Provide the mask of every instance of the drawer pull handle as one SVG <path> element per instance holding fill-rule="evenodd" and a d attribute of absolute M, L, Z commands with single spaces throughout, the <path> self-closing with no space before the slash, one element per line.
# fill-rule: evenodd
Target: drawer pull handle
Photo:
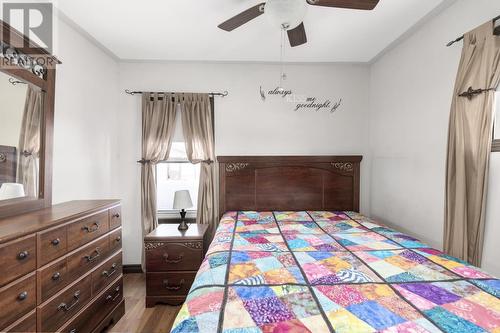
<path fill-rule="evenodd" d="M 70 333 L 77 333 L 77 329 L 73 329 L 68 332 Z"/>
<path fill-rule="evenodd" d="M 100 255 L 99 248 L 96 248 L 92 253 L 91 255 L 85 255 L 84 257 L 89 263 L 95 261 L 98 257 L 99 259 Z"/>
<path fill-rule="evenodd" d="M 52 280 L 56 281 L 59 280 L 61 274 L 58 272 L 54 273 L 52 276 Z"/>
<path fill-rule="evenodd" d="M 180 290 L 185 282 L 185 281 L 183 278 L 178 285 L 174 285 L 170 286 L 168 282 L 168 279 L 165 280 L 163 280 L 163 283 L 165 287 L 165 289 L 172 291 L 175 291 Z"/>
<path fill-rule="evenodd" d="M 61 310 L 65 312 L 69 311 L 79 303 L 80 292 L 78 289 L 73 296 L 73 302 L 69 305 L 63 302 L 58 306 L 58 310 Z"/>
<path fill-rule="evenodd" d="M 164 253 L 163 257 L 164 257 L 165 262 L 168 264 L 175 264 L 181 262 L 183 258 L 184 254 L 185 253 L 181 253 L 177 258 L 173 259 L 168 259 L 169 256 L 168 253 Z"/>
<path fill-rule="evenodd" d="M 25 291 L 24 291 L 18 295 L 18 300 L 21 301 L 25 300 L 28 296 L 28 293 Z"/>
<path fill-rule="evenodd" d="M 19 253 L 17 257 L 19 260 L 23 260 L 27 258 L 29 256 L 29 252 L 27 251 L 23 251 Z"/>
<path fill-rule="evenodd" d="M 102 272 L 102 275 L 108 277 L 109 277 L 116 273 L 116 267 L 117 267 L 116 263 L 112 263 L 114 264 L 111 267 L 111 271 L 109 272 L 106 270 Z"/>
<path fill-rule="evenodd" d="M 60 240 L 61 239 L 57 238 L 51 241 L 52 245 L 56 246 L 60 244 Z"/>
<path fill-rule="evenodd" d="M 119 286 L 115 288 L 116 295 L 114 297 L 111 295 L 109 295 L 106 297 L 106 301 L 110 301 L 115 302 L 120 296 L 120 288 Z"/>
<path fill-rule="evenodd" d="M 115 241 L 118 242 L 122 241 L 121 240 L 121 237 L 119 236 L 117 237 L 116 237 Z"/>
<path fill-rule="evenodd" d="M 100 224 L 98 222 L 94 222 L 90 227 L 88 226 L 86 226 L 82 227 L 82 230 L 86 231 L 88 233 L 92 233 L 98 231 Z"/>
<path fill-rule="evenodd" d="M 111 216 L 114 218 L 120 218 L 120 214 L 118 213 L 116 213 Z"/>

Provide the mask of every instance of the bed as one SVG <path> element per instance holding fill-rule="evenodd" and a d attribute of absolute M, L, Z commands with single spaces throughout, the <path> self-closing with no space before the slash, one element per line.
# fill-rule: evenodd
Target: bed
<path fill-rule="evenodd" d="M 187 298 L 176 318 L 171 332 L 225 332 L 229 333 L 286 332 L 500 332 L 500 281 L 479 269 L 430 247 L 416 239 L 359 214 L 360 156 L 292 157 L 219 157 L 220 183 L 219 205 L 222 217 L 216 233 Z"/>

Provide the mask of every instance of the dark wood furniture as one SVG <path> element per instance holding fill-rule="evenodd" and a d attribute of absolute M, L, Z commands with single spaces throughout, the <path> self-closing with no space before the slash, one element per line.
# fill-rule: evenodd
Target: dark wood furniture
<path fill-rule="evenodd" d="M 39 192 L 37 198 L 18 198 L 0 201 L 0 218 L 44 208 L 52 206 L 52 157 L 55 89 L 56 65 L 61 63 L 58 59 L 36 44 L 6 23 L 0 20 L 0 41 L 2 45 L 2 51 L 31 59 L 31 61 L 24 61 L 17 64 L 9 61 L 4 56 L 0 62 L 0 71 L 19 80 L 37 87 L 42 90 L 44 94 L 43 103 L 43 114 L 41 136 L 41 145 L 39 155 Z M 32 66 L 23 66 L 23 63 L 42 64 L 36 67 Z M 25 45 L 16 49 L 14 45 Z"/>
<path fill-rule="evenodd" d="M 146 257 L 146 307 L 151 307 L 158 303 L 163 303 L 171 305 L 177 305 L 183 303 L 185 299 L 204 257 L 205 237 L 208 225 L 192 224 L 187 231 L 182 232 L 177 229 L 178 225 L 164 224 L 159 226 L 144 238 L 144 242 Z"/>
<path fill-rule="evenodd" d="M 500 140 L 493 140 L 492 147 L 492 152 L 500 152 Z"/>
<path fill-rule="evenodd" d="M 121 223 L 120 202 L 115 200 L 103 200 L 99 201 L 74 201 L 11 217 L 0 219 L 0 266 L 3 270 L 0 279 L 0 332 L 98 332 L 116 322 L 124 313 L 122 278 Z"/>
<path fill-rule="evenodd" d="M 0 187 L 4 183 L 11 183 L 16 181 L 17 167 L 17 158 L 16 147 L 4 146 L 0 145 Z"/>
<path fill-rule="evenodd" d="M 217 159 L 219 163 L 219 212 L 221 217 L 225 211 L 238 210 L 348 210 L 359 211 L 360 179 L 360 164 L 363 156 L 219 156 Z"/>

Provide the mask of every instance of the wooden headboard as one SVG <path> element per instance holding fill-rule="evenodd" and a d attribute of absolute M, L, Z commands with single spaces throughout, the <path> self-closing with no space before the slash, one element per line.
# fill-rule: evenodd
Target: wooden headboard
<path fill-rule="evenodd" d="M 217 159 L 219 163 L 219 212 L 221 217 L 225 211 L 240 210 L 348 210 L 359 211 L 360 175 L 360 164 L 363 156 L 219 156 Z"/>

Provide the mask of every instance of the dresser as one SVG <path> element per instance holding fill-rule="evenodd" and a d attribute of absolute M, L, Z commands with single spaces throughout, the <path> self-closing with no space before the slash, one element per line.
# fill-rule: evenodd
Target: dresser
<path fill-rule="evenodd" d="M 177 224 L 162 224 L 145 237 L 144 242 L 146 257 L 146 307 L 152 307 L 158 303 L 162 303 L 172 305 L 178 305 L 184 302 L 198 270 L 204 258 L 208 225 L 195 224 L 191 224 L 188 230 L 179 232 Z"/>
<path fill-rule="evenodd" d="M 73 201 L 19 215 L 0 219 L 0 266 L 2 270 L 0 277 L 0 332 L 65 332 L 70 333 L 100 332 L 116 323 L 124 313 L 122 270 L 122 246 L 121 211 L 120 202 L 116 200 L 97 200 L 93 201 Z"/>

